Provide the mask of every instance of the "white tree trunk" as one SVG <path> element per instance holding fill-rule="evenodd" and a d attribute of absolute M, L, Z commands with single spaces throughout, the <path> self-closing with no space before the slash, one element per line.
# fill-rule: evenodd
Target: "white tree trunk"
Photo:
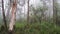
<path fill-rule="evenodd" d="M 16 0 L 14 0 L 12 7 L 12 13 L 10 22 L 9 26 L 9 30 L 12 31 L 15 24 L 16 18 L 16 8 L 17 4 L 16 6 Z"/>

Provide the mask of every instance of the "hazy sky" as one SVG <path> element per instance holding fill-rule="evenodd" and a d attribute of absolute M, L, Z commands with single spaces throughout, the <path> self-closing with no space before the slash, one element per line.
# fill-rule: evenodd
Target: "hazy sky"
<path fill-rule="evenodd" d="M 49 12 L 47 14 L 48 16 L 49 14 L 50 13 L 51 17 L 53 13 L 53 6 L 52 2 L 53 4 L 52 0 L 50 0 L 51 2 L 50 3 L 46 1 L 47 3 L 48 8 L 49 6 Z M 40 0 L 30 0 L 30 6 L 32 3 L 35 7 L 39 5 L 43 5 L 41 1 L 40 3 Z M 4 0 L 4 6 L 5 4 L 4 8 L 7 8 L 6 5 L 8 2 L 8 0 Z M 27 11 L 27 4 L 25 4 L 25 11 Z M 24 7 L 22 7 L 23 11 L 21 12 L 24 12 L 24 8 L 23 10 Z M 58 3 L 60 3 L 60 0 L 58 0 Z M 0 1 L 1 3 L 1 0 Z M 52 11 L 50 11 L 50 10 L 51 10 Z"/>

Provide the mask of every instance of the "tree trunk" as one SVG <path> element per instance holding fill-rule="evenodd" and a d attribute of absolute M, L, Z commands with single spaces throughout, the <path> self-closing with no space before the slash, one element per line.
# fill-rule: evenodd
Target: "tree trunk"
<path fill-rule="evenodd" d="M 56 23 L 57 23 L 57 13 L 56 4 L 56 0 L 53 0 L 53 22 Z"/>
<path fill-rule="evenodd" d="M 5 29 L 7 30 L 7 25 L 5 16 L 4 5 L 4 1 L 2 0 L 2 8 L 3 20 Z"/>
<path fill-rule="evenodd" d="M 9 27 L 9 33 L 13 34 L 13 31 L 16 19 L 16 6 L 17 8 L 16 0 L 14 0 L 12 6 L 12 13 L 10 22 Z"/>
<path fill-rule="evenodd" d="M 6 14 L 7 22 L 9 22 L 10 18 L 9 11 L 10 13 L 11 5 L 11 0 L 9 0 L 9 2 L 8 9 Z"/>
<path fill-rule="evenodd" d="M 27 15 L 27 23 L 29 23 L 29 0 L 28 0 L 28 4 Z"/>

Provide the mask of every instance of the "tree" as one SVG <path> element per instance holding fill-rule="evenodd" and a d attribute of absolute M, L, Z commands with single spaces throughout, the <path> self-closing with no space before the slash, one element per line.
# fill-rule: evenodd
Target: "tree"
<path fill-rule="evenodd" d="M 7 22 L 9 22 L 10 18 L 9 20 L 10 15 L 8 14 L 10 14 L 11 4 L 11 0 L 8 0 L 8 9 L 6 15 Z"/>
<path fill-rule="evenodd" d="M 29 21 L 30 19 L 31 23 L 35 22 L 33 23 L 40 22 L 41 24 L 42 18 L 44 15 L 44 21 L 45 19 L 46 14 L 43 14 L 46 12 L 43 10 L 47 10 L 47 7 L 40 6 L 40 5 L 35 8 L 32 4 L 30 7 L 30 13 L 31 15 Z"/>
<path fill-rule="evenodd" d="M 57 23 L 57 9 L 56 5 L 57 1 L 55 0 L 53 0 L 53 22 L 56 23 Z"/>
<path fill-rule="evenodd" d="M 27 14 L 27 23 L 29 23 L 29 0 L 28 1 L 27 5 L 28 3 L 27 7 L 28 5 Z"/>
<path fill-rule="evenodd" d="M 2 8 L 3 20 L 5 29 L 7 30 L 7 24 L 5 15 L 4 6 L 4 0 L 2 0 Z"/>
<path fill-rule="evenodd" d="M 17 8 L 16 0 L 13 0 L 12 9 L 11 15 L 12 13 L 10 22 L 9 27 L 9 33 L 12 34 L 13 29 L 14 29 L 16 18 L 16 6 Z"/>

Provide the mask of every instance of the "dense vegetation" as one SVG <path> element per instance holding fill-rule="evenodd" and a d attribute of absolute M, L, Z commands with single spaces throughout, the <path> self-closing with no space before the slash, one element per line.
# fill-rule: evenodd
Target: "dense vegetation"
<path fill-rule="evenodd" d="M 24 22 L 19 23 L 21 22 L 16 22 L 15 29 L 14 30 L 14 34 L 60 34 L 60 26 L 57 25 L 53 23 L 44 22 L 40 23 L 36 22 L 38 23 L 32 23 L 28 25 L 26 24 L 28 23 Z M 4 29 L 2 32 L 0 27 L 0 34 L 4 33 L 5 34 L 6 32 Z"/>

